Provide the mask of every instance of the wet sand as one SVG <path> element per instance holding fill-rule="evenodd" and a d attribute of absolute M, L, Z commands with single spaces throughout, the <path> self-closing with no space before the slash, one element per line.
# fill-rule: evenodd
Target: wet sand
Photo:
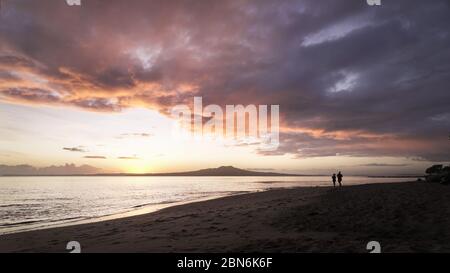
<path fill-rule="evenodd" d="M 428 184 L 424 182 L 393 183 L 362 185 L 337 188 L 326 187 L 279 189 L 227 197 L 172 207 L 148 214 L 94 223 L 25 232 L 0 236 L 0 252 L 68 252 L 65 248 L 68 241 L 80 241 L 82 252 L 283 252 L 367 252 L 366 245 L 368 241 L 379 241 L 382 247 L 382 252 L 450 252 L 450 187 L 437 184 Z"/>

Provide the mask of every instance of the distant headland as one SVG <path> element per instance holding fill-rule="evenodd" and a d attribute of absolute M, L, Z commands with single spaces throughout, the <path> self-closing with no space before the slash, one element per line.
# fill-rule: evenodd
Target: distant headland
<path fill-rule="evenodd" d="M 234 166 L 222 166 L 217 168 L 210 168 L 193 171 L 182 172 L 162 173 L 156 173 L 134 174 L 100 174 L 103 175 L 113 175 L 134 176 L 303 176 L 296 174 L 289 174 L 270 172 L 260 172 L 247 170 L 233 167 Z"/>

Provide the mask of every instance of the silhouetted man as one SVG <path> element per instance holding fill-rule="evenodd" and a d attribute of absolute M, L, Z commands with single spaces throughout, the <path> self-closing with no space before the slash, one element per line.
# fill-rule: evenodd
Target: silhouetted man
<path fill-rule="evenodd" d="M 342 180 L 343 176 L 339 170 L 339 173 L 337 175 L 339 186 L 342 186 Z"/>
<path fill-rule="evenodd" d="M 334 172 L 332 176 L 333 185 L 335 188 L 336 184 L 336 175 Z"/>

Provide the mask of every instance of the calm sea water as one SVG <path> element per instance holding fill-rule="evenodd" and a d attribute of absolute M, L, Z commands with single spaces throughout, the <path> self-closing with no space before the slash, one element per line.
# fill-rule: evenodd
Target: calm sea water
<path fill-rule="evenodd" d="M 330 177 L 0 177 L 0 233 L 6 233 L 85 221 L 96 221 L 112 217 L 122 217 L 127 214 L 137 214 L 152 211 L 182 202 L 188 202 L 228 195 L 265 190 L 272 188 L 280 188 L 304 186 L 330 186 Z M 404 181 L 409 179 L 353 177 L 345 177 L 345 185 Z"/>

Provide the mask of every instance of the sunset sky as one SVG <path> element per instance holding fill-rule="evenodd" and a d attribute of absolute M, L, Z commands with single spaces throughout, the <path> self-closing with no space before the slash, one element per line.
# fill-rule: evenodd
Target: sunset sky
<path fill-rule="evenodd" d="M 421 1 L 410 0 L 384 1 L 381 7 L 369 7 L 365 1 L 306 0 L 290 1 L 197 1 L 83 0 L 81 7 L 69 6 L 62 0 L 2 0 L 0 14 L 0 165 L 12 166 L 26 164 L 38 167 L 69 164 L 93 166 L 107 172 L 156 172 L 179 171 L 231 165 L 247 169 L 312 174 L 333 172 L 338 169 L 350 174 L 418 174 L 431 164 L 450 162 L 450 2 L 445 0 Z M 171 135 L 175 121 L 168 112 L 177 104 L 192 104 L 194 96 L 201 96 L 205 104 L 280 105 L 280 147 L 274 151 L 262 151 L 256 146 L 233 142 L 201 139 L 177 140 Z"/>

